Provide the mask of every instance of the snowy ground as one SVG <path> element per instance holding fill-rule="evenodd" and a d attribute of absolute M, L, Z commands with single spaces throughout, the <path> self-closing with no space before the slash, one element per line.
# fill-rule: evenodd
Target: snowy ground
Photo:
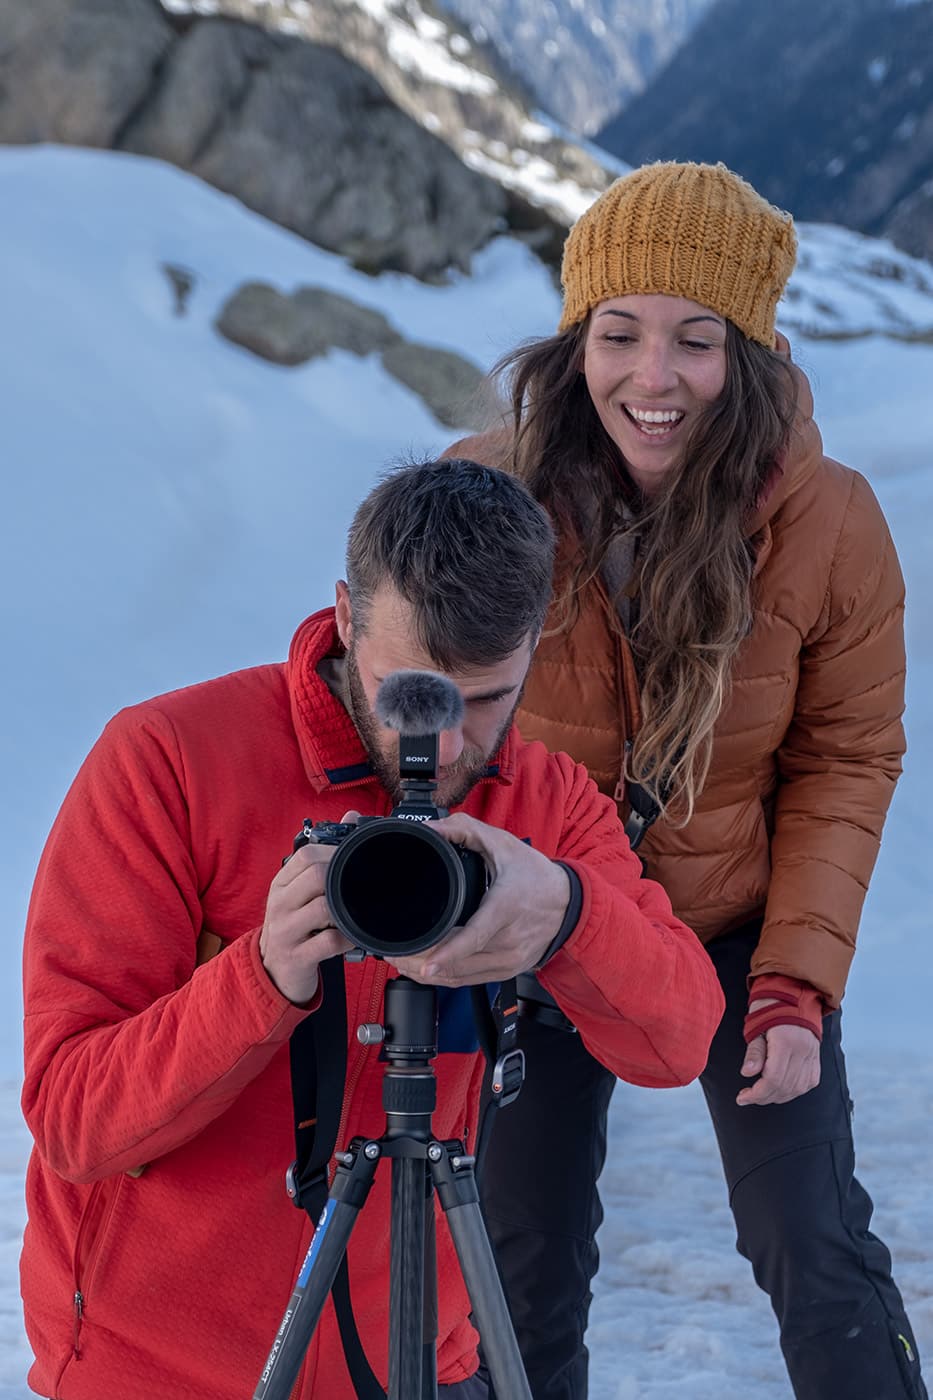
<path fill-rule="evenodd" d="M 28 1139 L 19 1119 L 19 949 L 29 883 L 47 827 L 78 762 L 114 709 L 148 694 L 282 654 L 296 621 L 330 597 L 348 516 L 383 465 L 405 452 L 435 453 L 451 436 L 373 361 L 340 354 L 290 372 L 263 363 L 219 340 L 210 325 L 224 299 L 246 279 L 325 285 L 383 311 L 412 338 L 451 347 L 487 365 L 513 342 L 554 326 L 558 300 L 546 274 L 520 246 L 501 240 L 476 259 L 473 277 L 430 289 L 400 277 L 367 278 L 166 166 L 100 153 L 31 149 L 0 151 L 3 430 L 6 510 L 0 521 L 0 607 L 9 677 L 0 694 L 0 760 L 7 796 L 0 817 L 0 1224 L 0 1400 L 25 1400 L 27 1360 L 16 1281 Z M 933 1357 L 933 1207 L 927 1186 L 933 1150 L 933 1047 L 928 1026 L 933 948 L 930 780 L 933 775 L 933 560 L 926 523 L 933 518 L 933 346 L 868 335 L 856 340 L 803 340 L 795 331 L 814 312 L 816 272 L 829 329 L 928 329 L 933 320 L 916 264 L 897 279 L 898 303 L 873 301 L 865 267 L 894 255 L 837 231 L 813 229 L 803 239 L 812 256 L 783 322 L 813 386 L 828 450 L 866 471 L 882 501 L 902 556 L 910 594 L 909 755 L 867 907 L 844 1016 L 862 1177 L 877 1201 L 876 1229 L 892 1248 L 922 1353 Z M 613 1103 L 611 1156 L 603 1182 L 607 1211 L 592 1337 L 593 1400 L 789 1400 L 772 1320 L 733 1244 L 723 1184 L 699 1091 L 647 1092 L 620 1086 Z M 191 267 L 197 278 L 188 317 L 175 318 L 163 262 Z"/>

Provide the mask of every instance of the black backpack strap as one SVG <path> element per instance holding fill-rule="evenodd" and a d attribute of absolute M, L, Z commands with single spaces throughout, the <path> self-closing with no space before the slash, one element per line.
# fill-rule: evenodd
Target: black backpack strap
<path fill-rule="evenodd" d="M 296 1206 L 315 1216 L 313 1210 L 322 1208 L 321 1185 L 326 1198 L 328 1165 L 335 1149 L 340 1120 L 346 1069 L 347 1024 L 344 967 L 342 958 L 331 958 L 320 965 L 322 999 L 317 1010 L 305 1018 L 292 1034 L 290 1041 L 291 1082 L 295 1122 L 296 1157 L 287 1177 L 288 1194 Z"/>
<path fill-rule="evenodd" d="M 328 1166 L 336 1146 L 346 1075 L 347 1024 L 344 961 L 336 956 L 319 965 L 323 998 L 319 1007 L 297 1027 L 290 1040 L 291 1081 L 295 1121 L 296 1158 L 287 1175 L 287 1191 L 294 1204 L 308 1213 L 315 1228 L 328 1196 Z M 359 1400 L 386 1400 L 386 1395 L 368 1363 L 353 1317 L 346 1255 L 344 1255 L 331 1289 L 347 1366 Z"/>

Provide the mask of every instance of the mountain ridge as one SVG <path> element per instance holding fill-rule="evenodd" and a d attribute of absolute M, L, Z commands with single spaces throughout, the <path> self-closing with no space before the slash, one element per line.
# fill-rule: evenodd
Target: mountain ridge
<path fill-rule="evenodd" d="M 694 29 L 690 44 L 680 50 L 640 97 L 598 133 L 598 142 L 636 164 L 657 159 L 721 161 L 740 173 L 773 202 L 803 220 L 837 223 L 876 236 L 887 236 L 912 255 L 933 259 L 933 2 L 923 0 L 782 0 L 781 6 L 749 6 L 745 0 L 719 0 Z"/>

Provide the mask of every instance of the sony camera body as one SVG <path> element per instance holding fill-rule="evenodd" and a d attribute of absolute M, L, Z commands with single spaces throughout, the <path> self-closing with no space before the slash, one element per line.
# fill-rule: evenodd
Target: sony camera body
<path fill-rule="evenodd" d="M 475 913 L 488 887 L 486 864 L 478 854 L 449 842 L 431 829 L 431 822 L 449 814 L 433 802 L 437 785 L 439 732 L 460 720 L 463 702 L 458 689 L 446 678 L 430 672 L 399 671 L 384 679 L 377 697 L 377 713 L 386 725 L 399 730 L 399 768 L 403 798 L 388 817 L 360 817 L 358 824 L 305 821 L 293 845 L 296 850 L 310 841 L 337 847 L 326 875 L 326 897 L 335 925 L 360 949 L 375 956 L 414 954 L 432 946 Z M 419 733 L 404 732 L 418 725 Z"/>

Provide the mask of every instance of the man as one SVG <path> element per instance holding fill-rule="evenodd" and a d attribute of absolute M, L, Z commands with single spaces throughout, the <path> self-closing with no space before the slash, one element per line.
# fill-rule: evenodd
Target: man
<path fill-rule="evenodd" d="M 308 844 L 281 867 L 301 821 L 390 812 L 398 793 L 397 741 L 372 711 L 377 685 L 398 668 L 441 671 L 457 684 L 464 716 L 440 738 L 438 803 L 461 807 L 435 829 L 483 855 L 493 883 L 475 916 L 428 952 L 396 961 L 408 976 L 451 988 L 501 979 L 544 962 L 540 980 L 580 1030 L 591 1051 L 620 1076 L 650 1086 L 685 1082 L 701 1071 L 723 1002 L 706 954 L 632 856 L 613 808 L 571 759 L 522 742 L 511 722 L 549 598 L 553 540 L 546 516 L 518 482 L 472 462 L 429 463 L 389 475 L 356 512 L 336 604 L 302 623 L 286 663 L 243 671 L 138 705 L 116 716 L 86 761 L 53 828 L 37 877 L 26 936 L 26 1116 L 36 1141 L 27 1182 L 29 1218 L 21 1267 L 27 1326 L 36 1357 L 29 1384 L 62 1400 L 230 1400 L 254 1389 L 309 1242 L 310 1222 L 286 1198 L 282 1176 L 294 1153 L 288 1038 L 320 1005 L 319 964 L 349 947 L 326 906 L 324 876 L 333 848 Z M 345 969 L 350 1041 L 338 1146 L 382 1126 L 378 1051 L 356 1043 L 353 1028 L 379 1018 L 389 965 L 369 957 Z M 356 1322 L 381 1382 L 387 1372 L 388 1178 L 379 1173 L 348 1250 Z M 440 1394 L 453 1400 L 482 1396 L 469 1305 L 446 1229 L 438 1232 Z M 474 1134 L 482 1063 L 475 1048 L 441 1024 L 435 1133 L 441 1140 Z M 353 1394 L 330 1306 L 311 1341 L 294 1395 L 346 1400 Z"/>

